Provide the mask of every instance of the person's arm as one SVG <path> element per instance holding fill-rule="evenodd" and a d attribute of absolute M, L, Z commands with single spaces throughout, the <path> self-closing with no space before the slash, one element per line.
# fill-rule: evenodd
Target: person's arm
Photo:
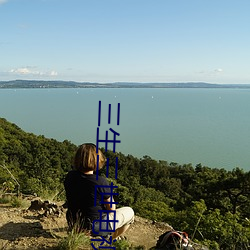
<path fill-rule="evenodd" d="M 109 202 L 109 204 L 105 204 L 106 209 L 109 210 L 116 210 L 116 204 L 112 203 L 112 208 L 110 202 L 111 202 L 111 198 L 110 197 L 107 199 L 103 201 L 108 202 Z M 114 200 L 112 197 L 112 202 L 114 202 Z"/>

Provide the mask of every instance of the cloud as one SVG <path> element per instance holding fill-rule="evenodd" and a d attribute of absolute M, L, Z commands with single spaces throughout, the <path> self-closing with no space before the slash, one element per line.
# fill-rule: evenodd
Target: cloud
<path fill-rule="evenodd" d="M 216 73 L 220 73 L 223 72 L 223 69 L 219 68 L 214 70 Z"/>
<path fill-rule="evenodd" d="M 45 76 L 43 77 L 50 76 L 57 76 L 58 74 L 58 72 L 54 70 L 48 71 L 44 71 L 36 70 L 36 67 L 21 67 L 23 68 L 18 68 L 12 69 L 8 71 L 9 73 L 18 75 L 35 76 Z"/>
<path fill-rule="evenodd" d="M 197 72 L 199 74 L 210 76 L 218 75 L 219 74 L 223 73 L 223 69 L 221 68 L 216 68 L 218 69 L 210 70 L 205 70 Z"/>
<path fill-rule="evenodd" d="M 27 68 L 20 68 L 16 69 L 12 69 L 9 71 L 10 73 L 25 74 L 29 74 L 32 72 Z"/>
<path fill-rule="evenodd" d="M 51 77 L 52 76 L 57 76 L 58 74 L 59 73 L 53 70 L 50 72 Z"/>

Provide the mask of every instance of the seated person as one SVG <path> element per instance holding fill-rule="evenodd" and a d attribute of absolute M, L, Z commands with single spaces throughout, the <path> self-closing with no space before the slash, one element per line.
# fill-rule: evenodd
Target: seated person
<path fill-rule="evenodd" d="M 113 240 L 126 231 L 134 220 L 134 212 L 132 208 L 128 207 L 124 207 L 116 209 L 113 198 L 111 196 L 103 193 L 110 193 L 110 188 L 101 186 L 110 186 L 105 177 L 99 176 L 97 180 L 95 174 L 96 168 L 100 169 L 104 166 L 106 159 L 102 152 L 98 148 L 98 154 L 96 152 L 96 145 L 88 143 L 80 146 L 79 147 L 75 155 L 73 169 L 66 176 L 64 183 L 68 208 L 66 216 L 70 231 L 74 228 L 79 232 L 85 229 L 92 230 L 93 221 L 100 220 L 100 212 L 97 210 L 111 210 L 115 211 L 116 223 L 110 222 L 111 230 L 115 230 L 112 235 Z M 106 216 L 109 216 L 109 220 L 114 219 L 114 213 L 110 211 Z M 106 204 L 102 204 L 102 196 Z M 99 157 L 99 161 L 97 165 L 97 154 Z"/>

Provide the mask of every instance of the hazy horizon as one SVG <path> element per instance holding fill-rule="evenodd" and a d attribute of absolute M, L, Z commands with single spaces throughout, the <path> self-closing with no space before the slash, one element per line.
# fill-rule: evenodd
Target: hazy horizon
<path fill-rule="evenodd" d="M 32 81 L 37 82 L 35 81 L 54 82 L 70 82 L 81 83 L 100 84 L 104 84 L 102 85 L 109 84 L 118 83 L 131 84 L 202 84 L 221 85 L 249 85 L 250 83 L 250 82 L 242 83 L 221 83 L 217 82 L 215 83 L 199 81 L 195 81 L 171 82 L 155 82 L 149 81 L 151 82 L 127 81 L 120 81 L 106 82 L 102 82 L 78 81 L 71 80 L 53 79 L 49 79 L 51 80 L 43 79 L 12 79 L 8 80 L 0 80 L 0 84 L 2 82 L 24 81 L 25 81 L 29 82 Z"/>

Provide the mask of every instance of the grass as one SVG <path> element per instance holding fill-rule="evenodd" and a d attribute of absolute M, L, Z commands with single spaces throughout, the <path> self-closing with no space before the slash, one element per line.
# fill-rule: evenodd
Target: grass
<path fill-rule="evenodd" d="M 65 237 L 58 242 L 57 250 L 81 250 L 94 249 L 92 248 L 91 247 L 91 242 L 90 237 L 88 237 L 86 233 L 82 232 L 81 231 L 81 222 L 79 221 L 77 221 L 74 225 L 72 229 L 73 230 L 69 230 L 67 237 Z"/>
<path fill-rule="evenodd" d="M 56 249 L 59 250 L 77 250 L 92 249 L 91 247 L 90 249 L 91 243 L 90 238 L 83 233 L 78 233 L 74 231 L 76 230 L 71 230 L 73 231 L 69 232 L 68 236 L 60 240 Z"/>
<path fill-rule="evenodd" d="M 0 204 L 7 204 L 11 202 L 11 198 L 9 197 L 0 197 Z"/>
<path fill-rule="evenodd" d="M 10 207 L 19 208 L 27 208 L 29 206 L 29 202 L 21 197 L 14 196 L 10 195 L 8 195 L 0 197 L 0 204 L 6 204 L 12 206 Z"/>
<path fill-rule="evenodd" d="M 100 239 L 100 241 L 91 241 L 91 239 L 89 231 L 81 232 L 79 232 L 79 223 L 76 223 L 71 231 L 69 231 L 67 236 L 59 240 L 56 250 L 83 250 L 98 249 L 101 244 L 105 247 L 115 247 L 116 250 L 143 250 L 146 248 L 143 246 L 133 246 L 126 240 L 118 240 L 109 244 L 109 243 L 112 239 L 113 238 L 108 238 L 107 237 L 106 242 L 103 243 L 101 236 L 96 236 L 98 237 L 94 239 Z M 95 246 L 93 248 L 91 244 Z"/>
<path fill-rule="evenodd" d="M 51 190 L 46 188 L 41 191 L 40 190 L 39 197 L 44 200 L 48 200 L 52 202 L 56 202 L 60 201 L 65 200 L 64 193 L 61 189 L 61 191 L 56 189 L 55 190 Z"/>
<path fill-rule="evenodd" d="M 91 245 L 92 242 L 97 250 L 101 243 L 95 242 L 93 243 L 87 235 L 83 233 L 76 233 L 72 231 L 67 237 L 59 241 L 58 245 L 56 249 L 57 250 L 87 250 L 94 249 Z M 145 246 L 133 246 L 126 240 L 118 240 L 120 241 L 113 242 L 112 245 L 105 243 L 101 246 L 110 246 L 115 247 L 116 250 L 145 250 Z"/>
<path fill-rule="evenodd" d="M 117 250 L 144 250 L 146 249 L 145 246 L 133 246 L 126 240 L 119 240 L 115 242 L 111 245 L 117 248 L 115 249 Z"/>
<path fill-rule="evenodd" d="M 29 202 L 26 200 L 20 197 L 15 196 L 11 198 L 10 203 L 12 207 L 19 208 L 27 208 L 29 206 Z"/>

